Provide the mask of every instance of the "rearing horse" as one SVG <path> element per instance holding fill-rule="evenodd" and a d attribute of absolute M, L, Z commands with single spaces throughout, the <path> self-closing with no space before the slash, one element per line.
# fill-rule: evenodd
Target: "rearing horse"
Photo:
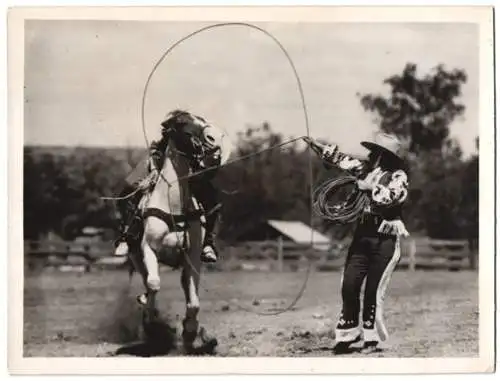
<path fill-rule="evenodd" d="M 202 214 L 199 205 L 190 192 L 187 176 L 192 173 L 189 160 L 177 150 L 174 141 L 170 141 L 166 151 L 159 177 L 151 192 L 146 192 L 139 203 L 139 207 L 143 217 L 144 229 L 140 249 L 131 251 L 130 258 L 142 278 L 146 291 L 144 302 L 146 306 L 145 316 L 153 317 L 157 309 L 157 303 L 156 296 L 160 289 L 159 262 L 163 263 L 175 268 L 181 266 L 181 284 L 185 296 L 186 308 L 182 335 L 184 346 L 189 352 L 193 347 L 193 343 L 197 337 L 199 328 L 198 315 L 200 307 L 199 292 L 199 287 L 201 264 L 201 254 L 204 231 L 201 219 Z"/>

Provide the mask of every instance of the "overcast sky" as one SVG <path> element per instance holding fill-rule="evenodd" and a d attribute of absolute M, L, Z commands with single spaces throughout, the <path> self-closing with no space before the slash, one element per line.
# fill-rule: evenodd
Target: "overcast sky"
<path fill-rule="evenodd" d="M 62 145 L 139 146 L 144 144 L 140 114 L 142 92 L 147 78 L 154 64 L 168 47 L 178 39 L 207 24 L 194 23 L 113 21 L 28 21 L 26 25 L 25 48 L 25 144 Z M 347 152 L 358 153 L 365 152 L 358 142 L 371 136 L 376 127 L 371 116 L 362 109 L 355 93 L 388 91 L 382 84 L 384 78 L 401 72 L 407 62 L 416 62 L 420 74 L 439 64 L 465 69 L 469 80 L 463 88 L 462 102 L 466 105 L 466 115 L 452 126 L 452 135 L 458 138 L 467 154 L 474 150 L 474 139 L 478 133 L 478 31 L 473 24 L 303 24 L 258 24 L 274 34 L 289 52 L 301 77 L 308 108 L 312 135 L 336 142 Z M 269 121 L 274 130 L 293 136 L 306 135 L 299 94 L 293 73 L 281 51 L 269 38 L 257 31 L 238 27 L 227 27 L 202 33 L 185 42 L 168 56 L 153 77 L 146 101 L 146 128 L 149 141 L 159 136 L 158 123 L 166 112 L 177 107 L 187 108 L 224 128 L 233 138 L 248 125 Z"/>

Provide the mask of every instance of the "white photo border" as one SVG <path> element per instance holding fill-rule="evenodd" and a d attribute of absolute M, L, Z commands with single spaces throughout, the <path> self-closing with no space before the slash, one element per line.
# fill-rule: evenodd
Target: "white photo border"
<path fill-rule="evenodd" d="M 495 256 L 496 252 L 495 223 L 496 145 L 494 97 L 494 64 L 493 9 L 487 6 L 363 7 L 311 6 L 275 7 L 200 7 L 162 7 L 45 7 L 11 8 L 8 13 L 8 243 L 9 308 L 8 313 L 8 366 L 11 374 L 37 375 L 42 374 L 119 374 L 127 375 L 192 374 L 353 374 L 369 373 L 388 374 L 492 372 L 494 368 L 495 310 Z M 375 22 L 379 23 L 402 22 L 476 23 L 479 27 L 480 85 L 479 91 L 480 177 L 479 298 L 479 356 L 471 358 L 231 358 L 166 357 L 162 358 L 23 358 L 23 257 L 22 216 L 23 175 L 23 149 L 24 21 L 29 19 L 62 20 L 92 20 L 197 21 L 223 22 L 228 21 L 261 22 Z"/>

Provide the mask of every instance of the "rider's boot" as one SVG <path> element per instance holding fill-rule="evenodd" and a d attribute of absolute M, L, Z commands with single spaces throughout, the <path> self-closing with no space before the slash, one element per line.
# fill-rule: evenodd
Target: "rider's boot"
<path fill-rule="evenodd" d="M 124 256 L 128 255 L 129 251 L 129 246 L 127 240 L 127 235 L 128 227 L 125 222 L 123 217 L 121 222 L 120 220 L 120 234 L 119 238 L 115 241 L 115 248 L 114 255 L 117 256 Z"/>
<path fill-rule="evenodd" d="M 126 240 L 120 239 L 117 243 L 114 253 L 115 256 L 124 256 L 128 255 L 129 251 L 129 246 Z"/>
<path fill-rule="evenodd" d="M 125 256 L 129 254 L 131 247 L 135 246 L 139 243 L 140 233 L 140 225 L 142 221 L 139 216 L 134 216 L 130 224 L 128 226 L 123 222 L 120 231 L 120 236 L 115 242 L 115 247 L 114 256 Z"/>
<path fill-rule="evenodd" d="M 212 243 L 205 243 L 202 252 L 202 257 L 201 255 L 202 262 L 207 263 L 216 263 L 218 259 L 218 252 L 216 249 L 215 245 Z"/>
<path fill-rule="evenodd" d="M 127 240 L 128 225 L 125 222 L 126 217 L 122 217 L 122 219 L 120 222 L 120 234 L 119 238 L 115 241 L 115 248 L 114 255 L 117 256 L 124 256 L 128 255 L 129 251 L 129 246 Z"/>
<path fill-rule="evenodd" d="M 134 245 L 140 236 L 140 231 L 142 222 L 140 218 L 137 214 L 137 205 L 140 195 L 135 194 L 133 197 L 121 200 L 118 203 L 118 207 L 121 215 L 120 230 L 120 236 L 115 242 L 115 249 L 114 256 L 125 256 L 129 254 L 131 246 Z M 130 193 L 131 189 L 134 190 L 133 186 L 126 186 L 120 195 L 122 197 Z"/>
<path fill-rule="evenodd" d="M 205 225 L 205 236 L 201 256 L 202 262 L 209 263 L 213 263 L 217 262 L 219 254 L 215 245 L 216 233 L 219 222 L 219 217 L 221 210 L 221 204 L 219 201 L 219 193 L 212 183 L 210 181 L 210 176 L 198 179 L 194 178 L 190 181 L 191 188 L 195 196 L 200 202 L 206 212 L 205 216 L 206 220 Z"/>

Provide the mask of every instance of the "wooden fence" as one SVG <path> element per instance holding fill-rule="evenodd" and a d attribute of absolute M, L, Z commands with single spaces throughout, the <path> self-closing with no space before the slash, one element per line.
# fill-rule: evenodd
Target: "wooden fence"
<path fill-rule="evenodd" d="M 342 269 L 348 249 L 348 243 L 334 247 L 323 246 L 316 249 L 311 248 L 309 244 L 300 245 L 292 242 L 270 241 L 266 242 L 249 242 L 233 247 L 229 247 L 224 250 L 225 259 L 221 265 L 231 269 L 243 266 L 249 269 L 274 270 L 275 271 L 294 270 L 305 267 L 311 260 L 316 270 L 321 271 L 336 271 Z M 470 247 L 468 241 L 433 240 L 425 238 L 403 240 L 401 244 L 401 256 L 397 269 L 406 269 L 410 271 L 421 270 L 446 269 L 452 271 L 471 269 L 477 269 L 477 251 Z"/>
<path fill-rule="evenodd" d="M 349 243 L 339 243 L 331 247 L 323 245 L 318 245 L 314 249 L 310 245 L 278 240 L 276 241 L 248 242 L 232 246 L 226 246 L 221 249 L 222 258 L 217 265 L 207 265 L 207 269 L 215 271 L 232 271 L 237 270 L 260 271 L 297 271 L 307 267 L 311 260 L 316 271 L 339 271 L 343 266 Z M 125 259 L 112 256 L 113 249 L 112 243 L 46 242 L 25 242 L 25 264 L 29 270 L 47 267 L 55 267 L 63 271 L 76 269 L 87 272 L 97 268 L 118 268 L 125 265 Z M 421 270 L 445 269 L 454 271 L 477 268 L 477 251 L 471 248 L 467 241 L 432 240 L 427 238 L 402 240 L 401 258 L 397 269 L 406 269 L 410 271 Z"/>
<path fill-rule="evenodd" d="M 114 247 L 111 243 L 101 242 L 88 242 L 83 243 L 72 241 L 66 242 L 62 241 L 28 241 L 24 243 L 25 257 L 25 268 L 28 270 L 36 270 L 47 267 L 57 268 L 63 271 L 68 270 L 79 270 L 87 272 L 97 268 L 116 268 L 125 265 L 127 259 L 113 256 Z"/>

